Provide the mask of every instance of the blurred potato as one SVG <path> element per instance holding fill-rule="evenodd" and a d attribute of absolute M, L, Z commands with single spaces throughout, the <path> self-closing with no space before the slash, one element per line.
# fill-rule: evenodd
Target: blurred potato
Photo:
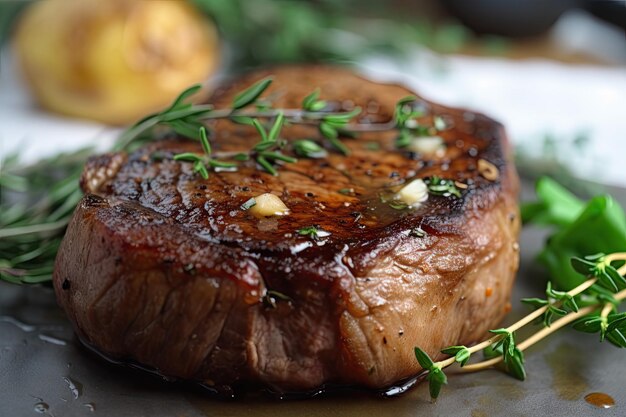
<path fill-rule="evenodd" d="M 37 100 L 45 108 L 68 115 L 91 119 L 111 124 L 125 124 L 133 122 L 147 113 L 163 108 L 184 89 L 192 84 L 205 81 L 216 69 L 219 56 L 218 36 L 214 25 L 185 1 L 169 0 L 44 0 L 34 4 L 26 10 L 18 25 L 14 41 L 14 49 L 23 73 Z"/>

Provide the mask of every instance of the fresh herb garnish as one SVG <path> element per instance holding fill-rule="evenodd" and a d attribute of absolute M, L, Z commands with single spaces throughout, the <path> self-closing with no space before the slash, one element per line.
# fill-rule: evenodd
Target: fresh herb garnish
<path fill-rule="evenodd" d="M 312 112 L 316 112 L 322 110 L 326 106 L 326 102 L 322 100 L 318 100 L 321 90 L 317 89 L 304 98 L 302 102 L 302 109 Z"/>
<path fill-rule="evenodd" d="M 489 368 L 501 362 L 505 363 L 505 371 L 515 378 L 523 380 L 525 375 L 523 351 L 552 333 L 568 324 L 575 322 L 573 329 L 589 333 L 601 333 L 601 340 L 605 339 L 619 347 L 626 347 L 626 313 L 613 313 L 617 305 L 626 298 L 626 288 L 612 295 L 613 302 L 606 302 L 592 290 L 594 285 L 600 281 L 600 267 L 594 269 L 595 273 L 582 284 L 564 294 L 554 294 L 553 290 L 550 291 L 549 302 L 528 303 L 538 307 L 535 311 L 505 329 L 491 330 L 495 335 L 485 341 L 471 347 L 461 346 L 454 346 L 443 349 L 441 352 L 455 356 L 426 367 L 420 363 L 425 370 L 433 369 L 438 373 L 455 362 L 460 363 L 464 372 L 472 372 Z M 563 310 L 562 317 L 554 321 L 520 343 L 516 343 L 514 332 L 550 312 L 551 307 L 560 309 L 569 302 L 568 311 Z M 602 258 L 596 264 L 626 261 L 626 253 L 615 253 Z M 431 393 L 439 393 L 442 385 L 441 377 L 430 379 Z M 470 357 L 483 349 L 486 361 L 468 364 Z M 570 303 L 574 298 L 585 295 L 587 305 L 582 308 Z M 616 270 L 622 279 L 626 272 L 626 265 Z"/>
<path fill-rule="evenodd" d="M 324 102 L 316 99 L 320 92 L 314 92 L 303 101 L 303 109 L 272 109 L 268 103 L 259 98 L 268 89 L 272 82 L 272 77 L 267 77 L 236 95 L 230 109 L 214 109 L 211 105 L 193 104 L 186 101 L 202 88 L 199 84 L 186 90 L 165 110 L 146 117 L 124 132 L 114 149 L 121 150 L 127 148 L 131 142 L 145 135 L 158 125 L 164 125 L 169 127 L 181 136 L 192 139 L 197 139 L 197 133 L 203 125 L 203 120 L 226 119 L 236 123 L 254 126 L 261 137 L 261 143 L 257 144 L 252 151 L 258 154 L 255 158 L 261 167 L 275 175 L 277 171 L 271 166 L 274 161 L 294 162 L 295 159 L 270 150 L 283 147 L 286 143 L 276 141 L 284 122 L 295 124 L 313 124 L 318 126 L 322 136 L 327 138 L 330 144 L 345 154 L 349 154 L 348 148 L 338 139 L 341 133 L 353 130 L 370 130 L 366 125 L 347 125 L 360 111 L 359 107 L 349 112 L 323 112 Z M 311 155 L 313 146 L 310 142 L 305 144 L 300 143 L 298 149 Z M 260 120 L 274 120 L 268 133 Z M 256 105 L 256 110 L 251 111 L 244 108 Z"/>
<path fill-rule="evenodd" d="M 330 236 L 330 233 L 322 229 L 318 226 L 310 226 L 299 229 L 296 231 L 299 235 L 304 236 L 309 236 L 313 240 L 318 240 L 322 238 Z"/>
<path fill-rule="evenodd" d="M 461 198 L 461 193 L 453 180 L 448 179 L 444 179 L 437 176 L 433 176 L 424 180 L 427 186 L 429 193 L 434 195 L 438 195 L 446 197 L 453 196 Z"/>
<path fill-rule="evenodd" d="M 239 93 L 235 96 L 233 100 L 232 107 L 233 111 L 234 111 L 255 103 L 262 93 L 269 87 L 272 82 L 272 77 L 268 77 L 257 82 L 245 90 Z"/>
<path fill-rule="evenodd" d="M 436 400 L 439 395 L 443 385 L 447 384 L 447 378 L 439 362 L 435 363 L 432 360 L 426 353 L 416 346 L 413 351 L 418 362 L 423 369 L 428 371 L 426 378 L 429 382 L 429 390 L 431 399 Z"/>
<path fill-rule="evenodd" d="M 396 141 L 396 148 L 404 148 L 411 144 L 412 140 L 419 137 L 428 136 L 433 133 L 433 127 L 420 124 L 417 120 L 417 118 L 424 116 L 424 110 L 415 107 L 417 98 L 413 96 L 408 96 L 398 101 L 395 107 L 394 118 L 395 127 L 399 132 Z"/>
<path fill-rule="evenodd" d="M 301 139 L 293 142 L 293 148 L 296 155 L 307 158 L 312 158 L 317 159 L 326 157 L 328 155 L 327 151 L 315 142 L 311 140 L 305 139 Z"/>
<path fill-rule="evenodd" d="M 584 281 L 584 277 L 576 271 L 569 260 L 573 257 L 581 257 L 587 254 L 620 252 L 626 250 L 626 217 L 622 208 L 610 195 L 595 196 L 587 202 L 581 200 L 550 178 L 544 177 L 537 181 L 536 188 L 537 202 L 523 204 L 521 208 L 522 219 L 525 224 L 531 223 L 550 227 L 554 230 L 538 257 L 539 262 L 547 267 L 554 288 L 566 291 L 578 286 Z"/>
<path fill-rule="evenodd" d="M 583 257 L 571 256 L 581 253 L 580 247 L 592 253 L 609 248 L 614 251 L 626 248 L 625 218 L 623 210 L 608 196 L 595 197 L 585 204 L 551 180 L 545 178 L 538 181 L 537 192 L 541 202 L 523 207 L 523 218 L 527 221 L 534 220 L 541 224 L 549 224 L 560 228 L 549 240 L 540 257 L 550 269 L 552 277 L 545 290 L 546 298 L 528 298 L 521 301 L 535 308 L 533 312 L 505 329 L 491 330 L 494 336 L 474 346 L 451 346 L 441 351 L 453 357 L 433 363 L 422 350 L 416 349 L 417 360 L 424 369 L 436 375 L 429 379 L 431 396 L 436 397 L 446 381 L 440 375 L 446 367 L 456 362 L 462 366 L 461 371 L 468 372 L 484 370 L 504 361 L 504 370 L 513 377 L 522 380 L 526 377 L 523 352 L 529 347 L 563 327 L 573 322 L 573 329 L 587 333 L 599 333 L 600 342 L 606 340 L 617 347 L 626 348 L 626 312 L 619 312 L 618 308 L 626 296 L 626 252 L 614 252 L 607 255 L 600 253 Z M 543 327 L 520 343 L 516 342 L 515 331 L 542 318 Z M 485 360 L 475 363 L 469 363 L 472 355 L 482 350 Z M 582 233 L 593 229 L 595 233 Z"/>
<path fill-rule="evenodd" d="M 283 113 L 279 112 L 270 129 L 269 133 L 257 118 L 251 121 L 262 139 L 252 149 L 251 154 L 259 165 L 268 172 L 273 175 L 279 175 L 274 166 L 277 161 L 292 163 L 298 161 L 294 158 L 283 154 L 281 150 L 286 144 L 284 140 L 279 140 L 279 136 L 285 119 Z"/>
<path fill-rule="evenodd" d="M 199 130 L 200 143 L 204 152 L 204 155 L 193 153 L 182 153 L 174 155 L 173 159 L 177 160 L 193 162 L 193 171 L 199 173 L 204 179 L 208 179 L 209 175 L 209 169 L 221 168 L 228 169 L 236 169 L 238 164 L 219 161 L 212 157 L 212 150 L 208 140 L 206 130 L 203 125 Z"/>
<path fill-rule="evenodd" d="M 344 137 L 355 137 L 358 132 L 399 130 L 398 147 L 406 146 L 413 137 L 427 135 L 436 128 L 419 124 L 416 119 L 423 115 L 423 110 L 413 109 L 415 97 L 409 97 L 399 100 L 393 119 L 386 123 L 354 123 L 361 110 L 358 106 L 347 112 L 325 112 L 326 102 L 318 98 L 321 90 L 317 89 L 303 99 L 301 109 L 273 109 L 270 100 L 261 98 L 270 86 L 273 80 L 271 76 L 259 81 L 243 91 L 236 94 L 229 109 L 214 109 L 212 105 L 191 103 L 187 100 L 202 88 L 199 84 L 182 92 L 167 109 L 144 118 L 125 131 L 116 145 L 115 150 L 124 150 L 134 141 L 141 139 L 149 140 L 152 129 L 158 126 L 167 126 L 180 135 L 190 139 L 198 139 L 198 131 L 204 127 L 206 136 L 210 136 L 209 126 L 205 125 L 204 121 L 219 119 L 225 119 L 237 124 L 254 126 L 261 139 L 251 150 L 235 155 L 232 159 L 239 161 L 255 160 L 259 167 L 273 175 L 277 175 L 277 162 L 294 163 L 296 159 L 283 153 L 287 141 L 279 140 L 278 136 L 285 123 L 313 125 L 317 127 L 321 136 L 335 149 L 345 155 L 350 155 L 350 150 L 339 138 Z M 313 141 L 306 139 L 293 141 L 292 148 L 296 155 L 309 158 L 321 158 L 327 155 L 327 151 Z M 207 179 L 209 171 L 217 162 L 215 158 L 202 157 L 192 154 L 186 154 L 176 159 L 193 162 L 195 171 Z M 435 117 L 432 122 L 441 127 L 440 118 Z M 271 122 L 271 126 L 267 132 L 265 121 Z M 254 110 L 246 109 L 253 106 Z"/>
<path fill-rule="evenodd" d="M 20 169 L 17 155 L 7 156 L 0 167 L 0 280 L 18 284 L 35 284 L 50 281 L 56 253 L 74 209 L 83 196 L 78 184 L 85 160 L 93 149 L 83 149 L 70 154 L 61 154 Z"/>
<path fill-rule="evenodd" d="M 297 160 L 284 152 L 290 148 L 299 156 L 310 158 L 324 157 L 327 151 L 310 139 L 295 140 L 290 147 L 287 141 L 280 139 L 280 130 L 285 123 L 317 126 L 330 145 L 344 154 L 348 154 L 350 149 L 338 138 L 352 137 L 359 132 L 394 130 L 398 128 L 397 119 L 384 123 L 355 123 L 354 119 L 361 113 L 359 107 L 347 112 L 324 112 L 326 105 L 318 89 L 304 98 L 301 109 L 273 109 L 269 98 L 262 97 L 272 83 L 272 77 L 267 77 L 236 95 L 230 108 L 216 109 L 210 104 L 194 104 L 189 100 L 202 89 L 200 85 L 192 86 L 184 91 L 163 111 L 146 116 L 124 132 L 113 147 L 114 151 L 128 150 L 145 141 L 154 140 L 157 135 L 154 129 L 160 126 L 168 128 L 181 136 L 201 142 L 203 153 L 184 153 L 175 155 L 174 160 L 192 162 L 194 171 L 206 179 L 216 169 L 236 170 L 238 163 L 254 160 L 263 170 L 275 175 L 281 163 L 292 163 Z M 21 199 L 4 198 L 0 203 L 2 215 L 0 219 L 0 278 L 15 283 L 34 283 L 50 281 L 56 252 L 72 212 L 83 194 L 77 185 L 86 157 L 85 151 L 73 155 L 51 158 L 25 169 L 15 169 L 15 158 L 5 159 L 0 178 L 3 196 L 12 192 L 29 194 L 26 200 L 39 199 L 31 209 L 12 203 Z M 222 155 L 213 152 L 210 144 L 211 128 L 204 121 L 221 119 L 255 127 L 260 139 L 251 149 L 232 155 Z M 403 127 L 416 130 L 410 118 L 421 115 L 421 111 L 411 110 L 406 113 L 408 102 L 401 102 L 399 106 Z M 164 160 L 168 155 L 156 152 L 151 155 L 152 160 Z M 372 142 L 365 145 L 378 149 L 379 143 Z M 48 173 L 59 172 L 58 176 Z M 229 161 L 221 161 L 227 156 Z"/>
<path fill-rule="evenodd" d="M 245 211 L 248 210 L 256 205 L 257 203 L 255 198 L 250 198 L 250 199 L 243 203 L 240 207 L 241 209 Z"/>

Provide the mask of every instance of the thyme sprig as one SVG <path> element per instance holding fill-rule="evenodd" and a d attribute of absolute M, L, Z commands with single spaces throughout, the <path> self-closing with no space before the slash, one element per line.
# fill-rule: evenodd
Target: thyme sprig
<path fill-rule="evenodd" d="M 626 348 L 626 313 L 616 313 L 616 307 L 626 296 L 626 265 L 616 268 L 611 264 L 626 261 L 626 252 L 607 255 L 600 254 L 579 258 L 572 258 L 571 263 L 589 278 L 569 292 L 555 291 L 549 283 L 546 293 L 547 299 L 530 299 L 523 300 L 537 309 L 509 327 L 489 331 L 495 335 L 473 346 L 451 346 L 440 351 L 453 357 L 434 363 L 424 351 L 416 347 L 415 354 L 417 361 L 428 374 L 429 388 L 433 400 L 437 398 L 443 385 L 447 382 L 443 369 L 455 363 L 460 364 L 462 372 L 472 372 L 487 369 L 504 361 L 504 371 L 517 379 L 524 380 L 526 376 L 523 351 L 557 330 L 573 322 L 573 329 L 587 333 L 600 333 L 600 341 L 607 340 L 619 348 Z M 520 343 L 516 342 L 515 332 L 521 328 L 548 314 L 554 314 L 556 310 L 561 317 L 553 322 L 545 319 L 543 328 Z M 603 298 L 598 296 L 597 286 L 613 291 L 612 302 L 605 302 Z M 592 300 L 587 306 L 580 308 L 575 300 L 583 295 Z M 482 350 L 485 360 L 469 364 L 472 355 Z"/>

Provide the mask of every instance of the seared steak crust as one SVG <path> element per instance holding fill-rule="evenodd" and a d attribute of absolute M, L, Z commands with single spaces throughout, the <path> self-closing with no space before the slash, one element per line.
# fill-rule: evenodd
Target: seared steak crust
<path fill-rule="evenodd" d="M 244 382 L 259 382 L 283 391 L 312 389 L 330 382 L 381 388 L 420 371 L 412 351 L 418 345 L 435 358 L 443 346 L 475 343 L 505 315 L 518 260 L 517 247 L 519 220 L 516 198 L 518 183 L 503 127 L 488 117 L 418 99 L 426 114 L 420 121 L 430 125 L 440 115 L 449 127 L 440 133 L 446 145 L 444 155 L 426 156 L 394 149 L 395 132 L 368 133 L 343 141 L 353 152 L 346 157 L 329 149 L 328 159 L 305 159 L 280 167 L 277 178 L 257 169 L 252 161 L 235 172 L 212 173 L 207 181 L 192 172 L 191 164 L 171 160 L 174 153 L 201 152 L 199 143 L 174 138 L 149 144 L 130 154 L 118 153 L 94 157 L 87 163 L 81 184 L 86 194 L 74 215 L 58 255 L 53 281 L 58 299 L 82 337 L 109 356 L 131 359 L 158 369 L 162 374 L 199 381 L 218 388 Z M 332 110 L 363 107 L 360 122 L 382 123 L 391 120 L 396 101 L 412 93 L 401 86 L 376 84 L 338 68 L 304 67 L 253 73 L 217 90 L 210 101 L 218 108 L 228 107 L 235 93 L 271 72 L 276 80 L 267 94 L 275 97 L 274 107 L 299 108 L 302 98 L 318 87 Z M 435 175 L 467 185 L 460 198 L 433 195 L 418 209 L 395 210 L 380 199 L 414 178 L 425 178 Z M 259 139 L 253 128 L 221 121 L 212 124 L 214 153 L 248 150 Z M 287 217 L 258 219 L 240 207 L 249 198 L 268 192 L 278 195 L 292 212 Z M 296 125 L 283 128 L 284 139 L 320 137 L 313 127 Z M 331 234 L 317 241 L 296 231 L 314 224 Z M 481 159 L 498 168 L 495 176 L 480 171 Z M 427 233 L 422 237 L 413 232 L 417 226 Z"/>

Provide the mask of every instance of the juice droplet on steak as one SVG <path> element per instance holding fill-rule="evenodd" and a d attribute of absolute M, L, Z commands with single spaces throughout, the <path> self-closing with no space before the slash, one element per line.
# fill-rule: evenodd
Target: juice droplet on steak
<path fill-rule="evenodd" d="M 586 402 L 594 406 L 599 408 L 603 408 L 607 409 L 615 406 L 615 401 L 612 397 L 607 394 L 598 392 L 594 392 L 589 394 L 584 397 Z"/>

